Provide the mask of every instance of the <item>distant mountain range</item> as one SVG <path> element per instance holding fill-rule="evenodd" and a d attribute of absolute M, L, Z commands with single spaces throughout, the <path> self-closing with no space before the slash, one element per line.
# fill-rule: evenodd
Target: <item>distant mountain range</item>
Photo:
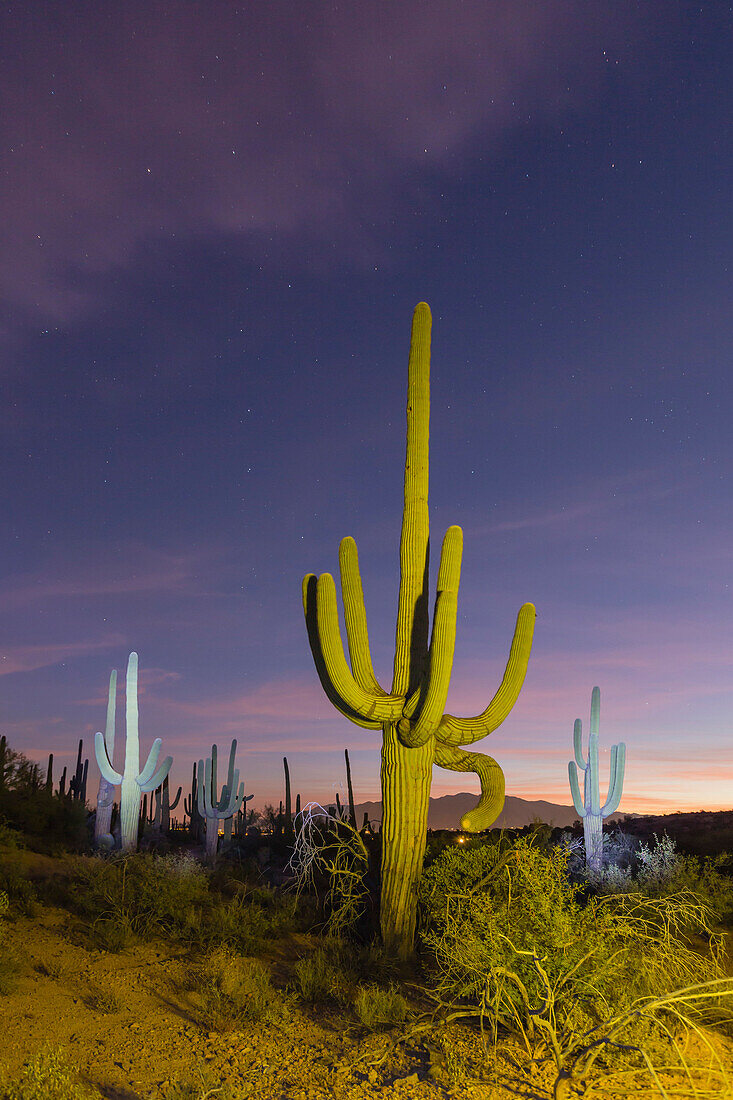
<path fill-rule="evenodd" d="M 580 817 L 573 806 L 560 805 L 545 801 L 528 801 L 515 796 L 506 796 L 504 809 L 492 828 L 520 828 L 538 819 L 554 827 L 569 827 Z M 476 806 L 479 796 L 474 793 L 461 793 L 429 799 L 428 828 L 435 830 L 446 829 L 459 830 L 461 815 Z M 357 822 L 361 825 L 364 813 L 368 814 L 370 822 L 375 823 L 382 819 L 382 802 L 364 802 L 356 806 Z M 613 821 L 638 815 L 615 812 L 605 820 Z"/>

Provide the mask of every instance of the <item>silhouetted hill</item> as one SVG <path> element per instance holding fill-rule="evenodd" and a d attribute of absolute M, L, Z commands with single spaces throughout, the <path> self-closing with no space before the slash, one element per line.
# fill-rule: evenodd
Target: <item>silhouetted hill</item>
<path fill-rule="evenodd" d="M 557 828 L 570 826 L 580 817 L 574 807 L 556 804 L 542 800 L 530 801 L 514 796 L 507 796 L 503 810 L 493 828 L 520 828 L 538 819 Z M 478 795 L 474 793 L 461 793 L 429 799 L 428 829 L 459 829 L 461 816 L 478 803 Z M 360 826 L 366 811 L 372 824 L 381 820 L 382 802 L 365 802 L 356 806 L 357 820 Z M 611 815 L 607 820 L 614 821 L 633 816 L 618 812 Z"/>

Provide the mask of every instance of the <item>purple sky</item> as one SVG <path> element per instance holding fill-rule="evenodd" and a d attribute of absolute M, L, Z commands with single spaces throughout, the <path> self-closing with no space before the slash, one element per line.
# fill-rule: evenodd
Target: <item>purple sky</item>
<path fill-rule="evenodd" d="M 281 798 L 283 753 L 302 798 L 331 801 L 344 784 L 343 749 L 349 747 L 357 800 L 378 797 L 380 736 L 343 720 L 324 698 L 308 651 L 299 590 L 304 572 L 336 571 L 339 538 L 351 533 L 359 545 L 374 660 L 383 682 L 390 678 L 398 579 L 407 355 L 412 308 L 423 299 L 433 308 L 431 517 L 434 545 L 451 522 L 464 527 L 465 545 L 450 711 L 482 710 L 502 675 L 517 609 L 527 599 L 538 606 L 535 642 L 524 689 L 510 718 L 479 747 L 500 761 L 510 794 L 567 803 L 573 719 L 588 718 L 591 688 L 600 684 L 604 791 L 611 743 L 627 741 L 623 811 L 733 805 L 731 542 L 731 51 L 733 20 L 729 4 L 536 0 L 234 4 L 130 2 L 65 4 L 4 5 L 0 14 L 0 317 L 3 457 L 0 595 L 0 727 L 14 746 L 43 762 L 51 750 L 61 767 L 104 726 L 108 673 L 139 651 L 142 752 L 160 735 L 177 783 L 189 783 L 192 760 L 239 738 L 238 762 L 255 805 Z M 477 779 L 435 769 L 433 794 L 478 788 Z"/>

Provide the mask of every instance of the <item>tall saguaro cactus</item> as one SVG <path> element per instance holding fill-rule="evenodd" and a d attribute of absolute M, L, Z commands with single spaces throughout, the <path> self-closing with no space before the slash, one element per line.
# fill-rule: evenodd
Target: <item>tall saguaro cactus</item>
<path fill-rule="evenodd" d="M 111 818 L 114 802 L 115 785 L 107 780 L 101 773 L 97 797 L 94 837 L 96 846 L 111 847 L 112 843 L 111 826 Z M 114 757 L 117 671 L 112 669 L 109 682 L 104 743 L 107 759 L 112 765 Z"/>
<path fill-rule="evenodd" d="M 120 812 L 122 848 L 123 852 L 136 851 L 137 843 L 141 794 L 155 789 L 168 773 L 172 764 L 172 757 L 168 756 L 156 770 L 162 739 L 155 738 L 144 768 L 139 772 L 139 744 L 137 688 L 138 674 L 138 656 L 136 652 L 131 652 L 128 661 L 126 683 L 126 754 L 123 774 L 115 771 L 107 754 L 104 737 L 100 731 L 95 734 L 95 751 L 98 765 L 103 777 L 113 785 L 121 785 Z"/>
<path fill-rule="evenodd" d="M 413 315 L 408 375 L 406 456 L 398 606 L 393 681 L 389 693 L 379 685 L 372 667 L 356 543 L 349 536 L 341 541 L 339 557 L 350 666 L 346 659 L 340 634 L 335 583 L 331 574 L 307 575 L 303 582 L 303 600 L 310 645 L 324 692 L 340 712 L 365 729 L 382 729 L 381 785 L 383 805 L 380 925 L 384 944 L 403 958 L 412 952 L 416 920 L 417 890 L 424 856 L 428 806 L 433 764 L 455 771 L 474 771 L 480 778 L 482 794 L 477 806 L 465 814 L 460 825 L 467 831 L 480 831 L 490 826 L 504 807 L 504 776 L 498 764 L 488 756 L 463 749 L 493 731 L 509 714 L 524 681 L 535 621 L 535 607 L 527 602 L 520 610 L 503 681 L 488 707 L 474 718 L 458 718 L 444 712 L 453 660 L 463 532 L 456 525 L 449 528 L 443 540 L 431 637 L 429 643 L 428 582 L 429 538 L 428 494 L 429 388 L 431 315 L 427 304 L 419 303 Z"/>
<path fill-rule="evenodd" d="M 568 763 L 569 782 L 575 808 L 583 821 L 586 859 L 586 864 L 593 872 L 602 869 L 603 853 L 602 819 L 616 811 L 620 802 L 624 780 L 626 745 L 622 742 L 611 746 L 609 790 L 606 801 L 601 808 L 599 788 L 599 736 L 600 690 L 597 686 L 592 689 L 588 757 L 584 758 L 582 750 L 582 721 L 576 718 L 574 725 L 574 748 L 575 760 Z M 580 793 L 577 768 L 584 769 L 584 790 L 582 800 Z"/>

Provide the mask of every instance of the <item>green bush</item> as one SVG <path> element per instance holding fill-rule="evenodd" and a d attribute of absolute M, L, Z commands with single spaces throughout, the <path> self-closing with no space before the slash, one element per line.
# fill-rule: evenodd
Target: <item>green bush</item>
<path fill-rule="evenodd" d="M 627 1009 L 636 998 L 658 995 L 681 985 L 718 978 L 721 972 L 716 955 L 721 943 L 712 935 L 710 910 L 688 891 L 653 899 L 640 894 L 618 894 L 605 898 L 588 896 L 582 885 L 568 880 L 567 853 L 561 846 L 542 851 L 530 838 L 489 842 L 466 851 L 447 849 L 424 874 L 420 892 L 421 943 L 435 995 L 445 1003 L 470 1002 L 497 1027 L 502 1026 L 525 1041 L 543 1005 L 553 1002 L 553 1025 L 559 1033 L 583 1032 Z M 691 949 L 690 942 L 695 934 L 710 938 L 710 949 L 702 954 Z M 536 1037 L 542 1047 L 547 1036 Z"/>

